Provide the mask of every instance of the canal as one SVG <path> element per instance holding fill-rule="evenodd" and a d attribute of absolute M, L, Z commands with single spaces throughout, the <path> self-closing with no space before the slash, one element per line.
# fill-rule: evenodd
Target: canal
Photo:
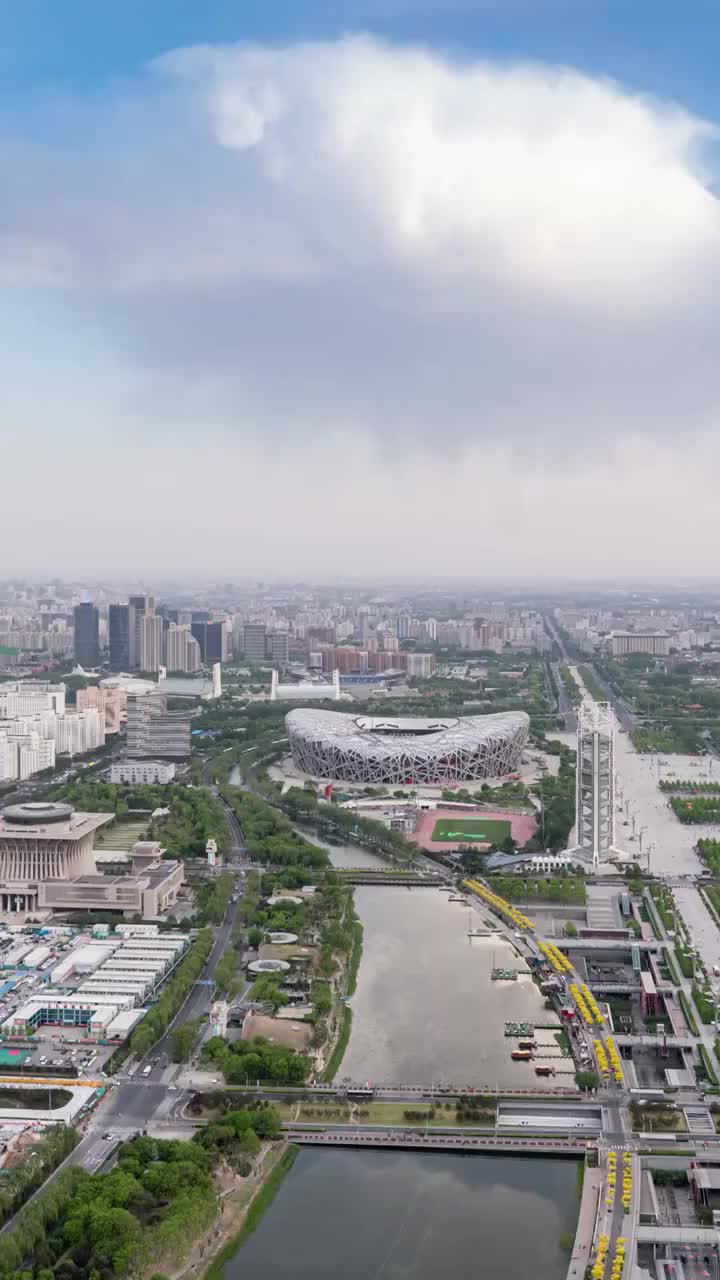
<path fill-rule="evenodd" d="M 355 906 L 364 929 L 364 943 L 356 993 L 351 1002 L 353 1020 L 350 1041 L 337 1078 L 383 1082 L 449 1083 L 513 1087 L 552 1087 L 573 1081 L 571 1059 L 556 1058 L 557 1069 L 570 1073 L 544 1079 L 535 1076 L 533 1062 L 510 1060 L 510 1050 L 518 1044 L 504 1036 L 505 1020 L 559 1026 L 555 1013 L 544 1008 L 544 999 L 528 974 L 519 974 L 516 981 L 492 982 L 492 968 L 516 965 L 512 946 L 496 936 L 469 938 L 468 931 L 482 923 L 482 913 L 449 900 L 449 892 L 435 889 L 392 887 L 358 887 L 355 893 Z M 550 1054 L 560 1054 L 552 1029 L 536 1035 L 548 1042 Z"/>
<path fill-rule="evenodd" d="M 304 1149 L 255 1232 L 223 1267 L 223 1280 L 240 1280 L 249 1275 L 269 1280 L 335 1280 L 340 1273 L 345 1280 L 428 1280 L 482 1275 L 497 1280 L 563 1280 L 569 1263 L 561 1238 L 575 1230 L 577 1215 L 576 1164 L 572 1161 L 495 1156 Z"/>
<path fill-rule="evenodd" d="M 536 1077 L 532 1061 L 512 1061 L 509 1051 L 518 1044 L 503 1035 L 506 1020 L 560 1027 L 556 1014 L 544 1008 L 544 999 L 528 974 L 519 974 L 515 982 L 492 982 L 493 967 L 516 967 L 513 947 L 496 935 L 486 938 L 468 937 L 469 929 L 484 925 L 485 912 L 449 901 L 449 892 L 435 889 L 367 886 L 355 889 L 355 906 L 364 931 L 363 953 L 356 992 L 351 1002 L 353 1017 L 351 1037 L 336 1079 L 473 1085 L 553 1088 L 574 1083 L 572 1060 L 560 1058 L 553 1030 L 537 1032 L 538 1038 L 549 1045 L 549 1056 L 542 1059 L 555 1065 L 557 1076 Z M 334 844 L 320 837 L 311 826 L 294 824 L 301 835 L 327 849 L 333 866 L 380 867 L 388 863 L 355 843 Z"/>

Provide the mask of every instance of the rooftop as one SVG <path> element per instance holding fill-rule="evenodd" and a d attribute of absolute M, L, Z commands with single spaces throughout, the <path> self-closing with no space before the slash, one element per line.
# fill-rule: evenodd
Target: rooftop
<path fill-rule="evenodd" d="M 50 803 L 27 803 L 8 807 L 0 812 L 0 837 L 12 837 L 16 839 L 45 839 L 49 840 L 66 839 L 79 840 L 113 820 L 114 813 L 85 813 L 73 810 L 70 805 Z"/>

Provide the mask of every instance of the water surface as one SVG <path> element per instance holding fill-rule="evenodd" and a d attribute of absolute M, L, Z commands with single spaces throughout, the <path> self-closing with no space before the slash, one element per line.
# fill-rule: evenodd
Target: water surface
<path fill-rule="evenodd" d="M 535 1076 L 532 1062 L 512 1062 L 509 1051 L 517 1044 L 504 1037 L 504 1022 L 509 1020 L 560 1025 L 554 1013 L 544 1008 L 544 999 L 528 974 L 513 982 L 492 982 L 492 967 L 518 965 L 512 947 L 499 937 L 468 938 L 468 929 L 483 924 L 483 913 L 450 901 L 448 892 L 435 889 L 372 886 L 355 889 L 355 905 L 364 928 L 364 945 L 356 993 L 351 1002 L 354 1029 L 337 1078 L 385 1082 L 476 1084 L 554 1087 L 572 1079 L 572 1075 L 545 1081 Z"/>
<path fill-rule="evenodd" d="M 366 1280 L 478 1280 L 564 1280 L 569 1256 L 559 1247 L 562 1233 L 575 1231 L 577 1214 L 576 1165 L 569 1161 L 514 1157 L 332 1149 L 303 1149 L 256 1231 L 224 1267 L 223 1280 Z"/>

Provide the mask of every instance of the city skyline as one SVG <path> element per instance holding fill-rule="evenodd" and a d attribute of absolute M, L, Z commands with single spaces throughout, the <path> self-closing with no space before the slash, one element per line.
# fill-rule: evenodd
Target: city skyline
<path fill-rule="evenodd" d="M 62 39 L 49 3 L 13 7 L 4 59 L 14 64 L 0 95 L 7 191 L 0 260 L 7 295 L 0 311 L 7 469 L 32 477 L 36 513 L 15 551 L 17 572 L 168 574 L 181 562 L 188 573 L 218 573 L 392 576 L 421 560 L 424 574 L 602 577 L 713 573 L 718 395 L 714 367 L 720 234 L 716 194 L 718 98 L 709 70 L 711 39 L 670 4 L 628 25 L 615 5 L 586 21 L 549 2 L 545 27 L 525 5 L 373 5 L 305 5 L 302 23 L 283 5 L 269 17 L 251 5 L 242 25 L 226 3 L 190 19 L 161 4 L 146 30 L 137 5 L 99 23 L 86 4 L 77 5 L 77 39 Z M 0 522 L 7 538 L 24 520 L 25 488 L 8 492 Z"/>

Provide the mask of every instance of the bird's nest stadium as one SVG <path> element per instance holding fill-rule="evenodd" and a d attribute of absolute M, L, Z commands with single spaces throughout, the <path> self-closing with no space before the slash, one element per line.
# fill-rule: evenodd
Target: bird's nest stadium
<path fill-rule="evenodd" d="M 529 716 L 522 711 L 462 718 L 444 717 L 436 720 L 413 718 L 373 718 L 323 710 L 293 709 L 285 721 L 294 764 L 302 771 L 317 778 L 372 784 L 435 785 L 479 780 L 509 774 L 519 765 L 529 732 Z"/>

